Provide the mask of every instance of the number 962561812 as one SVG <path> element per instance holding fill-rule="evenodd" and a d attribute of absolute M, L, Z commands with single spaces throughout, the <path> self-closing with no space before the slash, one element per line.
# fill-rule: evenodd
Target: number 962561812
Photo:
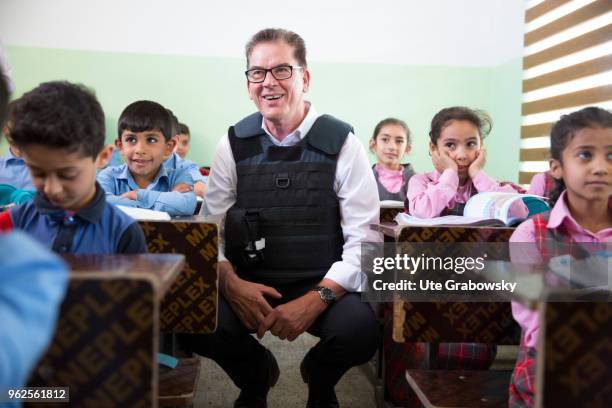
<path fill-rule="evenodd" d="M 0 402 L 20 401 L 27 402 L 69 402 L 69 391 L 68 387 L 26 387 L 22 388 L 8 388 L 0 391 Z"/>

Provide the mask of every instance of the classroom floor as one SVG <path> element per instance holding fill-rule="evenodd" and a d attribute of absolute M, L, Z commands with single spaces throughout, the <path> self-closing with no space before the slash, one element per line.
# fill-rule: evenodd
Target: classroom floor
<path fill-rule="evenodd" d="M 279 380 L 275 387 L 271 389 L 268 399 L 268 408 L 305 408 L 307 397 L 307 385 L 303 383 L 299 373 L 299 364 L 309 348 L 316 344 L 317 338 L 307 334 L 301 336 L 293 342 L 283 341 L 267 333 L 262 342 L 265 346 L 272 350 L 278 362 L 281 372 Z M 203 359 L 198 394 L 195 400 L 194 407 L 215 407 L 223 408 L 232 406 L 239 393 L 239 391 L 219 366 L 211 360 Z M 341 407 L 360 408 L 375 408 L 374 387 L 369 379 L 369 375 L 374 375 L 373 366 L 367 365 L 351 369 L 342 379 L 335 389 L 337 393 Z"/>

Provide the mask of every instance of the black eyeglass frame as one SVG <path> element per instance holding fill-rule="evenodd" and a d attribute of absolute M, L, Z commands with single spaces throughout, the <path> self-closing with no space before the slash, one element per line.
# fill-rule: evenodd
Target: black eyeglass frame
<path fill-rule="evenodd" d="M 268 69 L 264 68 L 252 68 L 248 70 L 244 71 L 245 75 L 247 79 L 250 83 L 260 83 L 264 82 L 267 76 L 268 72 L 277 80 L 283 80 L 290 79 L 293 75 L 293 69 L 303 69 L 303 66 L 295 66 L 282 64 Z M 290 68 L 290 75 L 283 78 L 279 78 L 274 74 L 274 70 L 280 68 Z M 259 81 L 253 81 L 249 76 L 249 72 L 253 71 L 264 71 L 264 77 Z"/>

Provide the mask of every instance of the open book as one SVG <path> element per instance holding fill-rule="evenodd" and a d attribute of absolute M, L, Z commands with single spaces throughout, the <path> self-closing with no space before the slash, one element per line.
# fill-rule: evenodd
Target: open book
<path fill-rule="evenodd" d="M 450 215 L 426 219 L 415 217 L 405 213 L 399 213 L 394 220 L 401 225 L 427 226 L 440 225 L 461 225 L 484 226 L 508 226 L 515 225 L 530 216 L 548 210 L 548 205 L 542 197 L 534 195 L 499 192 L 487 192 L 476 194 L 469 199 L 465 206 L 463 216 Z"/>
<path fill-rule="evenodd" d="M 130 207 L 119 205 L 117 205 L 117 209 L 118 208 L 133 218 L 137 220 L 144 221 L 170 221 L 171 219 L 170 215 L 166 212 L 152 210 L 134 207 Z"/>

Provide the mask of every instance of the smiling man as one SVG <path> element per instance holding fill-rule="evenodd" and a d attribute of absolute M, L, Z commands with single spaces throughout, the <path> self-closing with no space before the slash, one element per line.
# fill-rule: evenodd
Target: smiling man
<path fill-rule="evenodd" d="M 299 35 L 283 29 L 265 29 L 255 34 L 246 46 L 247 69 L 245 73 L 248 95 L 259 110 L 230 127 L 228 133 L 220 142 L 213 161 L 204 211 L 206 215 L 225 216 L 225 242 L 219 262 L 219 285 L 220 289 L 218 329 L 214 335 L 190 337 L 188 347 L 215 360 L 229 375 L 241 390 L 234 407 L 266 407 L 268 390 L 277 382 L 279 371 L 274 355 L 249 334 L 257 332 L 259 339 L 268 331 L 274 336 L 292 341 L 306 331 L 320 338 L 320 342 L 307 353 L 300 367 L 302 377 L 308 384 L 308 407 L 338 407 L 334 386 L 348 369 L 368 361 L 375 352 L 379 335 L 377 322 L 369 304 L 361 302 L 358 292 L 361 288 L 360 247 L 361 242 L 380 241 L 380 236 L 369 229 L 369 225 L 378 221 L 379 205 L 376 185 L 363 147 L 354 134 L 351 126 L 329 115 L 319 115 L 312 104 L 304 99 L 312 78 L 307 66 L 305 43 Z"/>

